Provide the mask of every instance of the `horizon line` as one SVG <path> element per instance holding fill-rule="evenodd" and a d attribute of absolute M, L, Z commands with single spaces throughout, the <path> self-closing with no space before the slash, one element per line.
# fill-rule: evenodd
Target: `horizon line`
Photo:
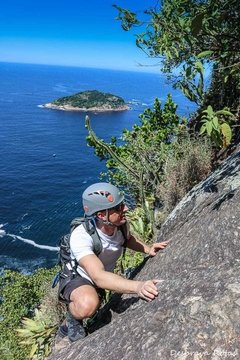
<path fill-rule="evenodd" d="M 130 69 L 126 69 L 101 67 L 88 66 L 80 65 L 60 64 L 52 64 L 42 63 L 28 62 L 8 61 L 4 60 L 0 60 L 0 64 L 4 63 L 7 64 L 11 64 L 28 65 L 32 65 L 51 66 L 77 68 L 91 69 L 100 70 L 119 71 L 126 72 L 132 72 L 141 73 L 141 70 Z M 159 70 L 155 72 L 151 71 L 142 71 L 142 73 L 155 74 L 153 75 L 166 76 Z M 143 69 L 146 66 L 144 65 L 139 65 L 139 68 Z M 148 67 L 147 64 L 146 67 Z"/>

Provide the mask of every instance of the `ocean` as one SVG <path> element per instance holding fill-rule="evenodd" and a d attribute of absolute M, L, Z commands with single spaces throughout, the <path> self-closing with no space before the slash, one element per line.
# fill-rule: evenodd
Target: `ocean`
<path fill-rule="evenodd" d="M 95 156 L 93 148 L 88 147 L 86 143 L 87 132 L 84 125 L 86 113 L 76 112 L 68 112 L 42 108 L 41 105 L 60 97 L 87 90 L 97 90 L 121 96 L 132 107 L 129 111 L 104 113 L 89 113 L 93 130 L 99 137 L 108 141 L 113 136 L 120 137 L 124 128 L 130 129 L 134 123 L 139 123 L 139 115 L 147 107 L 151 107 L 156 96 L 164 103 L 167 93 L 172 92 L 174 101 L 178 104 L 178 113 L 185 116 L 196 109 L 181 93 L 172 89 L 170 84 L 167 84 L 164 76 L 160 74 L 55 66 L 5 63 L 0 63 L 0 152 L 1 156 L 0 169 L 0 269 L 9 268 L 29 274 L 38 267 L 50 267 L 57 262 L 57 246 L 59 238 L 69 230 L 70 221 L 75 217 L 83 215 L 81 200 L 82 191 L 89 185 L 98 181 L 100 172 L 105 171 L 105 164 Z"/>

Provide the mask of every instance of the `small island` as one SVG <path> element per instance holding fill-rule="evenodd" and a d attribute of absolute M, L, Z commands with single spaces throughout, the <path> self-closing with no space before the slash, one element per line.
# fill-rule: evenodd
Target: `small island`
<path fill-rule="evenodd" d="M 49 108 L 58 110 L 71 111 L 81 111 L 85 112 L 89 111 L 96 112 L 122 111 L 130 109 L 129 107 L 121 97 L 107 93 L 103 93 L 96 90 L 89 90 L 74 94 L 70 96 L 62 97 L 50 103 L 43 105 L 44 108 Z"/>

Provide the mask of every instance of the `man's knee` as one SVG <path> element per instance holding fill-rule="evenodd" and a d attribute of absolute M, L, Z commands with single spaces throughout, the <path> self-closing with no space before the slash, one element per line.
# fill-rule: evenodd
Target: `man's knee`
<path fill-rule="evenodd" d="M 86 291 L 84 291 L 83 286 L 79 288 L 74 290 L 71 295 L 71 302 L 69 306 L 69 308 L 73 316 L 80 319 L 86 318 L 92 316 L 97 310 L 100 304 L 99 298 L 97 293 L 94 288 L 90 289 L 86 289 Z"/>
<path fill-rule="evenodd" d="M 99 301 L 95 299 L 90 298 L 86 298 L 81 301 L 80 300 L 79 309 L 80 313 L 82 316 L 84 318 L 92 316 L 97 310 L 99 306 Z"/>

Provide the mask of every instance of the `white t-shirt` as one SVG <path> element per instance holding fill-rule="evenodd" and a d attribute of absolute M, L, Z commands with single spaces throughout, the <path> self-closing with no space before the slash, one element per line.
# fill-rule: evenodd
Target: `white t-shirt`
<path fill-rule="evenodd" d="M 123 247 L 122 246 L 125 240 L 121 230 L 116 227 L 113 235 L 110 236 L 105 234 L 97 228 L 96 230 L 98 233 L 102 242 L 102 252 L 97 257 L 102 261 L 105 270 L 111 272 L 114 270 L 117 260 L 121 256 Z M 79 225 L 72 233 L 70 239 L 71 257 L 79 262 L 80 259 L 87 255 L 94 254 L 93 247 L 93 242 L 92 238 L 86 231 L 83 225 Z M 93 281 L 82 267 L 78 264 L 77 270 L 80 275 L 85 278 L 94 283 Z"/>

